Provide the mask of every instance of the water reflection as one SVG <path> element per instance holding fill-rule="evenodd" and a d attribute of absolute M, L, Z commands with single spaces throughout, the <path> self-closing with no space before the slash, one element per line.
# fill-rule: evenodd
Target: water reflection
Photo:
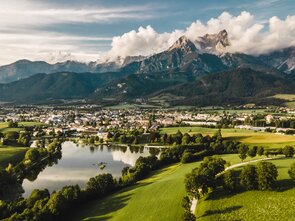
<path fill-rule="evenodd" d="M 23 182 L 23 187 L 25 191 L 24 197 L 27 197 L 33 189 L 42 189 L 46 188 L 50 191 L 56 190 L 66 185 L 78 184 L 82 187 L 84 187 L 89 178 L 101 173 L 111 173 L 115 177 L 119 177 L 123 168 L 127 166 L 134 166 L 137 159 L 141 156 L 147 156 L 151 154 L 158 154 L 160 150 L 151 149 L 143 147 L 112 146 L 98 145 L 100 146 L 79 145 L 72 142 L 66 142 L 62 144 L 62 158 L 57 162 L 51 166 L 46 167 L 38 176 L 35 180 L 33 179 L 37 177 L 30 177 L 30 182 L 27 178 Z M 105 162 L 106 166 L 102 171 L 99 165 L 100 162 Z"/>

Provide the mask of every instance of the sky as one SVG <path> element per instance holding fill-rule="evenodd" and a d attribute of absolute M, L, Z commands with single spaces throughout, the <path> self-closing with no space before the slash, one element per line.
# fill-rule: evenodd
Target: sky
<path fill-rule="evenodd" d="M 51 63 L 71 59 L 82 61 L 113 60 L 119 56 L 150 55 L 166 49 L 174 43 L 180 36 L 185 35 L 192 40 L 207 33 L 213 34 L 223 29 L 228 30 L 231 46 L 227 49 L 231 52 L 240 52 L 252 54 L 260 54 L 290 46 L 295 45 L 295 0 L 266 0 L 262 1 L 246 0 L 160 0 L 116 0 L 8 0 L 10 1 L 1 0 L 0 13 L 0 65 L 8 64 L 20 59 L 39 60 L 44 60 Z"/>

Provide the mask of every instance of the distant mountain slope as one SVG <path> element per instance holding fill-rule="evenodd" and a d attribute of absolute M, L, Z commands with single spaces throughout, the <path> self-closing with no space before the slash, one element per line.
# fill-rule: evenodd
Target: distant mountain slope
<path fill-rule="evenodd" d="M 78 99 L 86 98 L 98 88 L 116 78 L 121 77 L 118 73 L 100 73 L 96 74 L 92 73 L 79 73 L 61 72 L 63 73 L 45 74 L 37 74 L 28 78 L 7 84 L 0 84 L 0 101 L 8 101 L 21 103 L 25 103 L 44 102 L 57 99 Z"/>
<path fill-rule="evenodd" d="M 169 71 L 145 74 L 131 74 L 123 76 L 123 73 L 71 73 L 65 72 L 50 74 L 38 74 L 31 77 L 7 84 L 0 84 L 0 101 L 9 101 L 19 103 L 37 103 L 41 102 L 45 103 L 53 100 L 66 99 L 86 99 L 98 103 L 102 103 L 108 99 L 115 102 L 134 101 L 139 98 L 149 100 L 155 97 L 162 98 L 169 97 L 168 102 L 172 105 L 194 105 L 199 106 L 216 105 L 239 104 L 251 103 L 262 104 L 270 104 L 282 102 L 274 99 L 265 99 L 277 93 L 295 93 L 295 82 L 292 78 L 278 74 L 268 73 L 257 71 L 247 68 L 238 68 L 233 70 L 210 74 L 202 77 L 195 76 L 193 72 L 173 72 Z"/>
<path fill-rule="evenodd" d="M 279 101 L 273 100 L 268 100 L 265 98 L 278 93 L 295 93 L 295 81 L 290 81 L 279 75 L 268 74 L 250 69 L 246 68 L 240 68 L 204 77 L 194 82 L 177 85 L 176 87 L 162 90 L 157 94 L 171 94 L 177 96 L 185 97 L 185 99 L 173 102 L 173 105 L 180 105 L 187 104 L 200 106 L 233 104 L 256 103 L 273 103 Z"/>
<path fill-rule="evenodd" d="M 70 72 L 83 73 L 87 72 L 96 73 L 108 72 L 118 70 L 119 66 L 114 62 L 98 64 L 96 62 L 92 62 L 88 63 L 89 64 L 73 61 L 68 61 L 60 63 L 52 64 L 47 63 L 43 61 L 38 61 L 20 60 L 16 62 L 5 66 L 0 66 L 0 83 L 7 83 L 29 77 L 35 74 L 43 73 L 50 74 L 48 73 L 65 72 Z"/>
<path fill-rule="evenodd" d="M 155 97 L 164 97 L 168 94 L 170 98 L 182 98 L 180 99 L 170 99 L 171 104 L 176 105 L 198 105 L 196 106 L 235 104 L 242 104 L 248 102 L 260 103 L 264 100 L 269 103 L 278 102 L 274 100 L 265 100 L 265 98 L 278 93 L 295 93 L 295 81 L 288 79 L 278 74 L 260 72 L 247 68 L 240 68 L 209 75 L 199 78 L 188 72 L 167 72 L 144 74 L 135 74 L 129 75 L 122 79 L 119 79 L 97 90 L 91 97 L 98 101 L 107 98 L 119 101 L 131 101 L 137 98 L 142 98 L 149 99 Z"/>
<path fill-rule="evenodd" d="M 101 100 L 109 98 L 119 101 L 129 101 L 138 98 L 147 97 L 151 94 L 169 87 L 179 85 L 179 84 L 188 82 L 195 81 L 196 77 L 192 73 L 186 72 L 156 72 L 158 73 L 142 74 L 132 74 L 120 79 L 114 81 L 108 84 L 101 88 L 97 89 L 91 98 L 97 100 Z"/>
<path fill-rule="evenodd" d="M 274 67 L 275 68 L 288 74 L 291 74 L 295 72 L 295 46 L 287 48 L 280 50 L 278 50 L 268 54 L 260 55 L 259 58 L 260 60 L 269 65 Z"/>
<path fill-rule="evenodd" d="M 268 73 L 280 73 L 280 71 L 275 68 L 270 64 L 266 64 L 265 62 L 258 58 L 254 56 L 249 55 L 240 53 L 235 53 L 233 54 L 229 53 L 225 53 L 219 58 L 221 59 L 223 64 L 229 68 L 227 69 L 245 68 L 249 68 L 254 70 L 261 71 Z"/>

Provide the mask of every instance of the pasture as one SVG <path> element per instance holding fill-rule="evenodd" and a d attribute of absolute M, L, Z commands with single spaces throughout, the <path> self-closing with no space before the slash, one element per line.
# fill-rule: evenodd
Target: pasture
<path fill-rule="evenodd" d="M 130 221 L 171 220 L 181 220 L 181 216 L 183 211 L 181 206 L 182 198 L 185 196 L 184 181 L 185 174 L 189 173 L 194 168 L 198 166 L 199 162 L 188 164 L 176 164 L 160 170 L 156 172 L 150 177 L 141 181 L 137 184 L 122 191 L 120 191 L 110 196 L 100 200 L 97 200 L 82 207 L 71 215 L 67 220 L 106 220 L 119 221 L 126 220 Z"/>
<path fill-rule="evenodd" d="M 8 127 L 8 123 L 6 122 L 0 122 L 0 132 L 5 133 L 13 131 L 19 132 L 23 130 L 25 126 L 26 127 L 39 126 L 45 125 L 44 123 L 40 122 L 18 122 L 18 127 L 16 128 L 10 128 Z"/>
<path fill-rule="evenodd" d="M 271 97 L 274 98 L 285 100 L 288 101 L 295 101 L 295 94 L 277 94 Z"/>
<path fill-rule="evenodd" d="M 221 129 L 222 136 L 227 139 L 238 141 L 247 144 L 251 146 L 257 145 L 258 146 L 264 146 L 270 148 L 276 148 L 283 147 L 286 145 L 295 145 L 295 136 L 278 134 L 263 132 L 257 132 L 252 130 L 232 129 Z M 184 133 L 195 134 L 200 133 L 204 135 L 202 136 L 208 135 L 212 136 L 218 129 L 214 128 L 194 127 L 169 127 L 167 128 L 162 128 L 160 133 L 175 134 L 178 130 Z"/>
<path fill-rule="evenodd" d="M 1 147 L 0 145 L 0 169 L 6 168 L 9 163 L 15 164 L 22 160 L 26 152 L 27 148 L 13 147 Z"/>

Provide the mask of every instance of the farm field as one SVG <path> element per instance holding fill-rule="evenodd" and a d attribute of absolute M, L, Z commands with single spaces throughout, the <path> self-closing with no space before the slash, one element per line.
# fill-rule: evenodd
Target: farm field
<path fill-rule="evenodd" d="M 293 101 L 289 102 L 286 102 L 285 105 L 290 108 L 295 108 L 295 102 Z"/>
<path fill-rule="evenodd" d="M 277 221 L 282 220 L 293 220 L 295 216 L 295 211 L 287 208 L 294 208 L 295 204 L 295 185 L 293 181 L 291 181 L 288 175 L 288 170 L 291 164 L 295 159 L 293 158 L 285 158 L 287 159 L 270 160 L 277 166 L 279 174 L 277 186 L 279 188 L 275 191 L 251 191 L 235 194 L 229 194 L 219 191 L 214 192 L 207 197 L 199 201 L 195 213 L 198 221 L 225 220 L 229 221 L 232 220 L 246 220 L 244 221 L 260 220 L 264 221 L 271 220 Z"/>
<path fill-rule="evenodd" d="M 27 149 L 28 148 L 14 147 L 1 147 L 0 145 L 0 169 L 4 168 L 10 163 L 14 164 L 22 160 L 24 156 Z"/>
<path fill-rule="evenodd" d="M 0 169 L 3 168 L 4 168 L 10 163 L 14 164 L 22 160 L 24 156 L 27 149 L 28 148 L 19 147 L 1 146 L 0 144 Z M 6 122 L 0 122 L 0 132 L 4 134 L 8 132 L 13 131 L 19 132 L 23 130 L 23 127 L 28 126 L 43 125 L 43 123 L 37 122 L 19 122 L 19 127 L 17 128 L 8 128 L 8 123 Z"/>
<path fill-rule="evenodd" d="M 220 114 L 224 112 L 232 114 L 235 113 L 239 114 L 240 113 L 256 114 L 261 113 L 261 114 L 266 113 L 266 110 L 268 109 L 239 109 L 241 110 L 237 109 L 238 110 L 232 109 L 222 109 L 220 110 L 208 110 L 208 112 L 218 112 Z"/>
<path fill-rule="evenodd" d="M 18 122 L 19 127 L 26 127 L 35 126 L 39 126 L 46 125 L 44 123 L 40 122 Z"/>
<path fill-rule="evenodd" d="M 131 221 L 170 220 L 181 220 L 181 216 L 183 211 L 181 207 L 182 198 L 185 196 L 184 181 L 184 176 L 194 168 L 198 166 L 199 162 L 187 164 L 175 164 L 169 167 L 160 170 L 150 177 L 141 181 L 136 185 L 100 200 L 95 201 L 87 205 L 83 208 L 80 207 L 78 213 L 73 213 L 71 218 L 70 216 L 67 220 L 116 220 L 120 221 L 125 220 Z"/>
<path fill-rule="evenodd" d="M 286 145 L 295 145 L 295 136 L 287 135 L 276 134 L 263 132 L 257 132 L 249 130 L 233 129 L 222 129 L 221 132 L 223 137 L 229 139 L 245 143 L 252 146 L 256 145 L 261 146 L 272 148 L 284 147 Z M 204 135 L 213 135 L 218 129 L 214 128 L 194 127 L 170 127 L 166 128 L 162 128 L 160 133 L 174 134 L 179 130 L 183 133 L 187 133 L 192 134 L 201 133 Z"/>
<path fill-rule="evenodd" d="M 273 98 L 282 99 L 283 100 L 290 101 L 294 101 L 295 99 L 295 94 L 277 94 L 271 97 Z"/>
<path fill-rule="evenodd" d="M 36 126 L 40 126 L 45 124 L 41 122 L 18 122 L 18 126 L 20 127 L 16 128 L 8 128 L 8 123 L 6 122 L 0 122 L 0 132 L 5 133 L 12 131 L 14 131 L 19 132 L 23 130 L 23 127 Z"/>
<path fill-rule="evenodd" d="M 5 122 L 0 122 L 0 130 L 7 127 L 7 123 Z"/>
<path fill-rule="evenodd" d="M 117 104 L 119 105 L 108 106 L 107 108 L 111 110 L 115 110 L 128 109 L 145 108 L 149 109 L 150 108 L 157 108 L 158 106 L 147 104 Z"/>

